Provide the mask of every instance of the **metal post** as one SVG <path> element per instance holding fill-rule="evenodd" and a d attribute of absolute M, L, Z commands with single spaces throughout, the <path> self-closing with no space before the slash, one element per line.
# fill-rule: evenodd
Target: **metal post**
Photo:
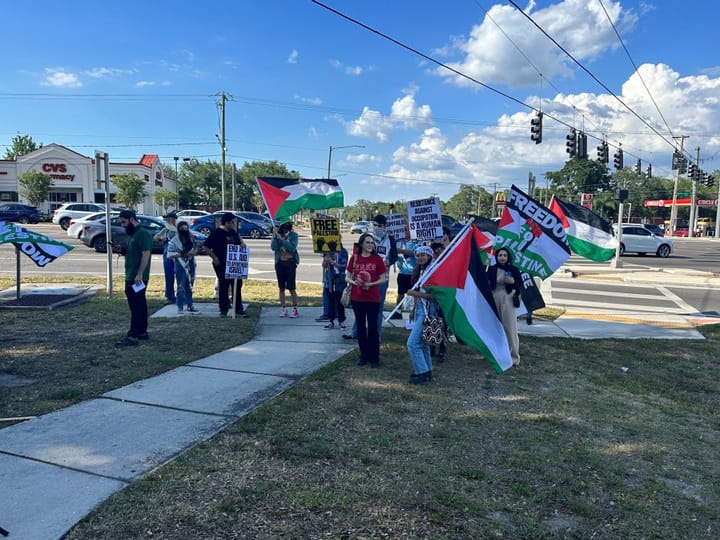
<path fill-rule="evenodd" d="M 670 224 L 670 236 L 672 237 L 676 229 L 677 213 L 677 197 L 681 166 L 677 167 L 673 191 Z M 684 159 L 683 153 L 684 143 L 684 139 L 689 137 L 684 135 L 673 137 L 674 139 L 680 138 L 680 146 L 679 153 L 681 159 Z"/>
<path fill-rule="evenodd" d="M 112 299 L 113 295 L 112 270 L 112 243 L 110 207 L 109 170 L 109 154 L 96 150 L 95 154 L 96 170 L 96 185 L 99 186 L 104 182 L 105 192 L 105 210 L 106 248 L 107 261 L 106 274 L 106 287 L 108 295 L 108 299 Z"/>
<path fill-rule="evenodd" d="M 226 97 L 225 93 L 221 93 L 221 103 L 220 107 L 221 111 L 221 135 L 220 139 L 221 149 L 221 199 L 222 209 L 226 210 L 225 191 L 225 105 Z"/>
<path fill-rule="evenodd" d="M 715 237 L 716 239 L 720 238 L 720 229 L 719 225 L 720 219 L 720 178 L 718 178 L 718 194 L 716 200 L 716 218 L 714 228 Z"/>
<path fill-rule="evenodd" d="M 232 173 L 231 186 L 232 190 L 231 205 L 231 210 L 235 211 L 237 209 L 236 206 L 236 165 L 234 162 L 232 165 Z"/>
<path fill-rule="evenodd" d="M 695 226 L 697 219 L 696 194 L 697 186 L 697 180 L 699 180 L 700 168 L 699 170 L 700 162 L 700 149 L 699 145 L 696 149 L 696 159 L 695 163 L 696 167 L 696 171 L 695 175 L 691 180 L 691 200 L 688 230 L 688 237 L 695 237 Z"/>
<path fill-rule="evenodd" d="M 622 234 L 623 210 L 623 202 L 619 202 L 619 206 L 618 215 L 619 217 L 617 225 L 617 242 L 615 258 L 611 262 L 611 268 L 622 268 L 623 264 L 621 260 L 620 248 L 622 239 Z"/>
<path fill-rule="evenodd" d="M 175 162 L 175 183 L 176 191 L 175 189 L 176 197 L 176 207 L 178 210 L 180 209 L 179 204 L 179 196 L 178 175 L 178 164 L 179 156 L 174 156 L 173 158 Z"/>

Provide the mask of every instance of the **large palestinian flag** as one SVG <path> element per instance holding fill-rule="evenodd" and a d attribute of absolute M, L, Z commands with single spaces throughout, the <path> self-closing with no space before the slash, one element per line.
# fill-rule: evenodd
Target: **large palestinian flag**
<path fill-rule="evenodd" d="M 322 210 L 330 208 L 343 207 L 344 203 L 343 193 L 336 179 L 301 179 L 270 177 L 256 177 L 257 184 L 267 210 L 272 218 L 281 221 L 285 220 L 301 210 Z"/>
<path fill-rule="evenodd" d="M 487 237 L 474 225 L 465 229 L 458 238 L 455 238 L 442 257 L 421 279 L 418 285 L 431 292 L 440 306 L 449 327 L 455 336 L 481 353 L 491 364 L 498 374 L 513 366 L 507 338 L 497 312 L 481 255 Z"/>
<path fill-rule="evenodd" d="M 614 236 L 609 222 L 588 208 L 564 201 L 554 195 L 549 205 L 551 210 L 561 221 L 566 231 L 570 249 L 578 255 L 597 262 L 604 262 L 610 260 L 615 254 L 617 246 L 617 240 Z"/>
<path fill-rule="evenodd" d="M 28 230 L 20 226 L 8 222 L 0 221 L 0 244 L 5 243 L 11 243 L 17 247 L 22 253 L 31 258 L 37 266 L 43 267 L 74 248 L 73 247 L 60 241 L 51 238 Z"/>
<path fill-rule="evenodd" d="M 570 257 L 570 251 L 565 229 L 560 219 L 548 209 L 513 185 L 510 191 L 498 228 L 494 246 L 495 250 L 505 246 L 513 253 L 513 264 L 523 272 L 546 279 Z"/>

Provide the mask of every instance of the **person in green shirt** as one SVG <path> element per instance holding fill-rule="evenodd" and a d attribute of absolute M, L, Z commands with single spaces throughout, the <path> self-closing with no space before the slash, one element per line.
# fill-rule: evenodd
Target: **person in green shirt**
<path fill-rule="evenodd" d="M 130 312 L 130 328 L 125 338 L 116 343 L 117 347 L 132 346 L 137 346 L 140 340 L 149 338 L 147 331 L 148 321 L 148 310 L 146 298 L 147 285 L 150 274 L 150 264 L 152 244 L 152 239 L 149 233 L 139 225 L 135 212 L 131 210 L 122 210 L 119 215 L 120 224 L 125 228 L 127 235 L 127 244 L 123 250 L 120 245 L 113 248 L 125 255 L 125 292 Z"/>

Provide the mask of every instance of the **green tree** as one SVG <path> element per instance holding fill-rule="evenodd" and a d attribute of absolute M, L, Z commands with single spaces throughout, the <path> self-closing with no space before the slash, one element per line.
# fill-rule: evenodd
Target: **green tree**
<path fill-rule="evenodd" d="M 221 201 L 221 186 L 220 163 L 208 161 L 203 163 L 196 160 L 183 163 L 179 176 L 179 183 L 180 205 L 184 208 L 200 206 L 206 207 L 219 206 Z"/>
<path fill-rule="evenodd" d="M 30 135 L 18 135 L 12 138 L 10 147 L 6 149 L 4 159 L 8 160 L 12 160 L 34 151 L 42 147 L 42 143 L 39 144 L 35 143 Z"/>
<path fill-rule="evenodd" d="M 115 175 L 112 180 L 117 189 L 115 200 L 131 209 L 136 209 L 138 205 L 147 195 L 145 188 L 145 181 L 135 173 Z"/>
<path fill-rule="evenodd" d="M 465 184 L 460 186 L 458 193 L 452 196 L 447 203 L 442 203 L 443 212 L 458 219 L 463 219 L 466 214 L 473 214 L 488 217 L 492 215 L 493 201 L 493 195 L 482 187 Z"/>
<path fill-rule="evenodd" d="M 594 160 L 582 159 L 574 157 L 567 161 L 560 171 L 546 173 L 550 181 L 551 192 L 563 198 L 574 200 L 573 197 L 582 193 L 594 193 L 614 192 L 615 186 L 614 178 L 610 176 L 607 168 L 604 163 L 600 163 Z"/>
<path fill-rule="evenodd" d="M 156 204 L 162 207 L 164 211 L 166 211 L 171 208 L 177 208 L 177 197 L 174 191 L 169 190 L 164 188 L 154 190 L 153 198 Z"/>
<path fill-rule="evenodd" d="M 49 192 L 53 182 L 50 176 L 39 172 L 30 170 L 25 172 L 18 178 L 18 182 L 21 187 L 20 194 L 34 206 L 38 206 L 48 199 Z"/>

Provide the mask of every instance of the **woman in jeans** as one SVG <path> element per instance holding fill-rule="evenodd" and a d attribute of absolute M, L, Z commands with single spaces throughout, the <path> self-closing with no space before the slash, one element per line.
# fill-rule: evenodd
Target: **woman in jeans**
<path fill-rule="evenodd" d="M 198 313 L 193 304 L 192 290 L 195 278 L 196 266 L 195 257 L 197 254 L 197 250 L 194 245 L 188 223 L 183 221 L 177 224 L 177 234 L 168 242 L 167 251 L 167 258 L 174 262 L 174 270 L 177 281 L 177 292 L 176 299 L 178 311 L 178 315 L 183 315 L 183 308 L 186 304 L 188 313 Z"/>
<path fill-rule="evenodd" d="M 380 286 L 385 283 L 387 270 L 382 258 L 375 253 L 375 241 L 373 235 L 368 232 L 360 236 L 356 252 L 349 260 L 346 273 L 346 282 L 353 286 L 350 297 L 357 327 L 357 336 L 360 353 L 359 366 L 369 364 L 374 368 L 379 367 L 379 335 L 377 325 L 380 308 Z"/>
<path fill-rule="evenodd" d="M 422 340 L 423 323 L 427 315 L 435 315 L 437 311 L 437 306 L 431 294 L 421 289 L 411 289 L 406 294 L 414 298 L 414 306 L 410 318 L 414 321 L 412 330 L 407 341 L 407 346 L 413 368 L 413 372 L 409 380 L 409 384 L 421 384 L 432 380 L 432 365 L 429 345 Z M 416 283 L 432 261 L 433 249 L 427 246 L 418 246 L 415 250 L 415 257 L 417 264 L 413 271 L 411 280 L 412 286 Z"/>

